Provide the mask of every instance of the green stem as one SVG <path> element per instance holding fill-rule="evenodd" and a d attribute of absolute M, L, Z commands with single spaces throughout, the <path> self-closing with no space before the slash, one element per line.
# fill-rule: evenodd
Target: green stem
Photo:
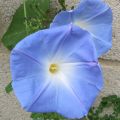
<path fill-rule="evenodd" d="M 27 17 L 26 4 L 26 0 L 23 0 L 24 10 L 24 14 L 25 20 L 26 32 L 28 36 L 28 28 Z"/>

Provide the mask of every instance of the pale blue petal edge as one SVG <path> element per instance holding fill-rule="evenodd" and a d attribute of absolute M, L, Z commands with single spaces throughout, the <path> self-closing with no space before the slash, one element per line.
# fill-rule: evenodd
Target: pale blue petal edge
<path fill-rule="evenodd" d="M 50 28 L 57 27 L 64 25 L 66 25 L 72 23 L 77 19 L 81 21 L 86 21 L 92 26 L 89 26 L 93 29 L 87 31 L 93 36 L 94 45 L 95 44 L 98 56 L 98 58 L 102 56 L 102 55 L 106 53 L 111 49 L 112 45 L 112 12 L 111 8 L 107 5 L 101 0 L 82 0 L 78 6 L 77 8 L 72 11 L 62 11 L 56 15 L 53 21 L 50 26 Z"/>

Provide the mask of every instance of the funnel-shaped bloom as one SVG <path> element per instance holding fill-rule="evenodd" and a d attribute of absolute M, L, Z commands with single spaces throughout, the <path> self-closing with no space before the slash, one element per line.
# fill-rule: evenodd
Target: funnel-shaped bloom
<path fill-rule="evenodd" d="M 71 118 L 80 118 L 86 115 L 94 101 L 97 96 L 102 88 L 103 84 L 103 80 L 100 66 L 97 60 L 96 51 L 90 34 L 76 26 L 70 25 L 48 29 L 37 32 L 27 37 L 19 43 L 16 46 L 13 50 L 11 54 L 11 60 L 10 58 L 12 76 L 13 82 L 12 80 L 12 85 L 15 93 L 23 108 L 30 112 L 56 112 L 66 117 Z"/>
<path fill-rule="evenodd" d="M 99 57 L 105 53 L 111 48 L 112 44 L 112 12 L 109 6 L 105 4 L 102 0 L 81 0 L 80 4 L 78 6 L 75 10 L 71 11 L 63 11 L 57 14 L 53 21 L 53 24 L 52 22 L 51 27 L 55 27 L 63 25 L 68 25 L 66 24 L 72 23 L 77 26 L 78 26 L 83 29 L 87 31 L 92 35 L 94 43 L 96 47 L 98 57 Z"/>

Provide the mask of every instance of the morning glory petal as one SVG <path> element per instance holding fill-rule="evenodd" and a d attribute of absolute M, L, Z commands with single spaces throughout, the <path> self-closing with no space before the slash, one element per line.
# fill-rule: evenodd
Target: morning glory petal
<path fill-rule="evenodd" d="M 34 94 L 39 90 L 39 88 L 43 89 L 45 85 L 49 83 L 49 79 L 48 81 L 46 74 L 45 76 L 45 70 L 42 64 L 41 64 L 37 62 L 31 57 L 26 54 L 22 52 L 17 50 L 13 50 L 11 54 L 10 64 L 12 76 L 12 86 L 17 97 L 20 102 L 22 107 L 26 109 L 27 108 L 29 103 L 33 98 Z"/>
<path fill-rule="evenodd" d="M 50 24 L 50 27 L 54 27 L 68 24 L 69 23 L 71 23 L 71 12 L 62 11 L 57 15 L 56 15 L 53 21 L 54 22 Z"/>
<path fill-rule="evenodd" d="M 103 1 L 99 0 L 82 0 L 78 6 L 77 8 L 72 11 L 63 11 L 57 14 L 54 19 L 50 26 L 52 29 L 52 27 L 56 27 L 72 23 L 77 26 L 78 26 L 83 29 L 89 32 L 93 38 L 94 43 L 96 47 L 97 52 L 97 56 L 99 57 L 107 52 L 112 46 L 112 11 L 109 6 L 104 3 Z M 63 19 L 65 16 L 69 18 L 67 19 L 68 18 Z"/>
<path fill-rule="evenodd" d="M 65 25 L 61 27 L 57 28 L 53 28 L 40 31 L 37 32 L 23 39 L 20 43 L 16 45 L 15 50 L 20 51 L 26 54 L 36 61 L 41 64 L 44 64 L 44 62 L 49 60 L 53 58 L 55 59 L 59 59 L 64 56 L 64 58 L 71 58 L 69 57 L 75 55 L 77 59 L 78 56 L 80 61 L 81 58 L 81 61 L 96 61 L 97 59 L 96 52 L 93 51 L 95 51 L 94 44 L 91 40 L 92 40 L 92 38 L 88 32 L 78 27 L 73 25 L 74 24 L 68 24 L 70 25 Z M 93 49 L 90 48 L 92 47 Z M 68 43 L 69 41 L 69 45 Z M 58 55 L 59 53 L 59 57 Z M 56 57 L 57 54 L 57 58 Z M 82 54 L 82 58 L 81 56 Z M 55 39 L 56 38 L 58 39 Z"/>
<path fill-rule="evenodd" d="M 93 102 L 102 88 L 102 83 L 103 81 L 100 68 L 98 65 L 98 61 L 95 46 L 92 40 L 92 36 L 85 30 L 84 30 L 79 27 L 72 24 L 64 25 L 64 26 L 47 29 L 34 33 L 25 38 L 19 43 L 16 46 L 11 53 L 10 63 L 12 76 L 13 81 L 12 82 L 13 89 L 21 105 L 26 111 L 31 112 L 36 112 L 40 113 L 49 112 L 56 112 L 68 118 L 81 118 L 84 116 L 86 116 Z M 91 91 L 94 94 L 89 96 L 87 101 L 85 97 L 87 92 L 89 95 Z M 83 89 L 83 84 L 84 86 L 85 89 Z"/>
<path fill-rule="evenodd" d="M 58 101 L 58 105 L 57 110 L 58 108 L 57 112 L 62 115 L 68 118 L 75 119 L 85 117 L 83 116 L 87 115 L 87 111 L 84 106 L 80 99 L 79 99 L 71 88 L 70 86 L 70 88 L 65 86 L 65 85 L 61 86 L 58 86 L 58 98 L 57 96 Z"/>
<path fill-rule="evenodd" d="M 80 62 L 85 61 L 83 62 L 88 61 L 97 61 L 97 56 L 95 47 L 93 42 L 92 39 L 91 35 L 86 31 L 81 29 L 78 27 L 71 24 L 69 26 L 70 28 L 67 35 L 66 35 L 65 39 L 63 38 L 60 43 L 59 45 L 59 49 L 56 52 L 56 54 L 54 54 L 54 59 L 61 59 L 61 62 L 70 61 L 68 62 L 82 61 Z M 58 29 L 60 29 L 59 27 Z"/>
<path fill-rule="evenodd" d="M 61 11 L 61 12 L 57 14 L 50 25 L 50 28 L 55 27 L 56 27 L 69 24 L 72 23 L 72 18 L 71 20 L 72 14 L 71 13 L 73 12 L 65 11 Z M 65 19 L 63 19 L 64 16 Z"/>
<path fill-rule="evenodd" d="M 105 11 L 109 9 L 108 5 L 106 4 L 101 0 L 81 0 L 81 1 L 78 5 L 76 9 L 75 7 L 75 11 L 74 9 L 73 13 L 74 11 L 79 13 L 81 19 L 87 20 L 91 18 L 92 20 L 92 18 L 97 16 L 104 12 Z"/>
<path fill-rule="evenodd" d="M 83 102 L 84 106 L 87 110 L 89 110 L 91 105 L 92 105 L 97 95 L 101 90 L 103 86 L 103 79 L 100 65 L 98 63 L 80 64 L 81 63 L 74 64 L 76 63 L 70 64 L 69 63 L 66 65 L 70 67 L 68 68 L 73 70 L 71 71 L 74 71 L 72 75 L 67 69 L 67 68 L 64 71 L 63 69 L 65 76 L 66 74 L 68 82 L 78 97 L 80 97 L 81 101 Z M 90 94 L 92 93 L 94 92 L 94 94 Z M 86 98 L 86 94 L 88 95 Z M 82 90 L 85 89 L 84 91 Z"/>
<path fill-rule="evenodd" d="M 58 105 L 56 104 L 58 104 L 56 100 L 57 98 L 57 88 L 53 81 L 50 81 L 50 83 L 46 84 L 44 88 L 43 89 L 39 89 L 39 92 L 38 90 L 37 94 L 34 95 L 34 100 L 33 98 L 26 110 L 29 112 L 36 112 L 34 113 L 38 112 L 36 113 L 43 112 L 41 113 L 50 112 L 56 112 L 57 107 Z"/>
<path fill-rule="evenodd" d="M 62 90 L 60 87 L 59 90 L 59 94 L 60 92 L 58 99 L 59 103 L 60 101 L 59 108 L 63 113 L 61 114 L 67 113 L 69 117 L 73 116 L 77 118 L 80 118 L 86 115 L 87 115 L 88 112 L 90 108 L 93 104 L 97 96 L 100 92 L 103 86 L 103 79 L 100 65 L 96 63 L 92 63 L 88 64 L 89 63 L 84 64 L 78 63 L 66 63 L 61 67 L 63 67 L 61 77 L 63 73 L 63 77 L 60 78 L 63 79 L 65 87 L 66 85 L 68 87 L 64 88 L 63 86 Z M 75 111 L 76 111 L 75 114 L 71 112 L 71 114 L 69 114 L 70 111 L 71 109 Z M 73 102 L 77 103 L 75 105 L 77 106 L 71 106 L 74 104 L 72 104 Z M 69 92 L 67 94 L 65 91 L 66 88 Z M 69 97 L 69 94 L 71 94 L 72 98 Z M 66 103 L 66 108 L 63 108 L 63 105 L 64 107 Z M 67 103 L 69 103 L 69 106 L 67 106 Z M 81 108 L 81 110 L 78 109 Z M 68 109 L 66 109 L 67 107 Z M 69 112 L 68 111 L 69 109 Z"/>

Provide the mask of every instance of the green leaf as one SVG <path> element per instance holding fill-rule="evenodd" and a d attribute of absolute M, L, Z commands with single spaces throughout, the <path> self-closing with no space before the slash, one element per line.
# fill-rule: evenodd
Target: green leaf
<path fill-rule="evenodd" d="M 48 120 L 46 119 L 53 120 L 65 120 L 65 118 L 62 116 L 56 113 L 32 113 L 31 116 L 32 119 L 35 120 L 39 119 L 44 120 Z M 66 119 L 66 120 L 67 120 L 68 119 Z"/>
<path fill-rule="evenodd" d="M 9 27 L 7 31 L 4 35 L 2 39 L 2 41 L 7 48 L 11 50 L 17 43 L 29 34 L 30 34 L 40 29 L 43 29 L 47 27 L 49 23 L 48 15 L 50 0 L 27 0 L 25 5 L 26 9 L 27 18 L 24 17 L 24 5 L 22 4 L 17 10 L 14 16 L 13 15 L 13 19 L 10 26 Z M 27 35 L 26 28 L 26 24 L 25 26 L 26 21 L 28 25 L 28 33 Z"/>
<path fill-rule="evenodd" d="M 13 89 L 11 83 L 11 81 L 5 88 L 6 93 L 10 93 Z"/>
<path fill-rule="evenodd" d="M 98 107 L 94 108 L 91 108 L 91 109 L 88 115 L 89 120 L 120 120 L 120 97 L 115 95 L 109 95 L 111 96 L 103 97 L 101 102 Z M 112 110 L 114 111 L 110 114 L 104 114 L 104 110 L 106 109 L 106 110 L 110 108 L 114 109 Z"/>

